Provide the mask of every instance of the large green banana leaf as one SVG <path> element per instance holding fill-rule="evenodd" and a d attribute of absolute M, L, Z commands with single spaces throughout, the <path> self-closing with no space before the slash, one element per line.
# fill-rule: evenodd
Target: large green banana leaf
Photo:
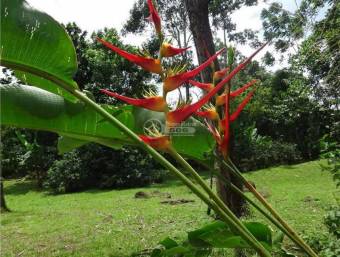
<path fill-rule="evenodd" d="M 81 103 L 72 103 L 57 95 L 35 87 L 19 85 L 0 85 L 1 117 L 1 124 L 14 126 L 18 127 L 49 131 L 57 133 L 63 137 L 60 141 L 60 148 L 65 151 L 89 142 L 94 142 L 114 148 L 118 148 L 127 144 L 134 144 L 124 134 L 114 127 L 93 110 Z M 208 156 L 214 145 L 214 141 L 204 125 L 194 119 L 189 119 L 189 125 L 179 129 L 179 132 L 174 134 L 173 139 L 174 146 L 178 152 L 189 158 L 204 162 L 209 160 Z M 143 134 L 143 129 L 150 123 L 159 123 L 162 127 L 164 123 L 162 114 L 129 106 L 119 108 L 105 105 L 103 107 L 133 131 L 139 134 Z M 185 130 L 189 128 L 189 132 Z"/>
<path fill-rule="evenodd" d="M 76 98 L 60 86 L 61 85 L 65 88 L 77 88 L 77 84 L 73 80 L 73 76 L 77 70 L 77 62 L 75 50 L 71 40 L 62 26 L 50 16 L 33 8 L 25 0 L 1 0 L 1 53 L 0 64 L 14 70 L 17 77 L 28 84 L 36 86 L 65 97 L 71 101 L 76 101 Z"/>

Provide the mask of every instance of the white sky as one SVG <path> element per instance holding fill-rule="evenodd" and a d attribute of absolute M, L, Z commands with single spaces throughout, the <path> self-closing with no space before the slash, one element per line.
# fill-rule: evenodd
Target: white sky
<path fill-rule="evenodd" d="M 113 27 L 120 31 L 123 25 L 129 16 L 129 11 L 132 7 L 135 0 L 125 0 L 121 1 L 115 0 L 42 0 L 27 0 L 32 6 L 45 12 L 52 16 L 58 21 L 62 23 L 72 22 L 76 22 L 83 30 L 87 30 L 90 34 L 94 31 L 107 27 Z M 271 1 L 266 1 L 267 3 L 261 0 L 258 6 L 252 7 L 245 7 L 235 12 L 232 16 L 233 21 L 237 24 L 237 30 L 243 30 L 247 28 L 255 30 L 260 30 L 262 27 L 260 16 L 261 10 L 267 6 Z M 122 38 L 124 42 L 135 45 L 139 45 L 143 41 L 144 37 L 129 34 L 126 38 Z M 276 0 L 283 4 L 285 8 L 293 11 L 296 8 L 294 0 Z M 250 47 L 242 46 L 241 51 L 244 55 L 248 55 L 253 51 Z M 257 57 L 257 59 L 261 58 L 265 51 Z"/>

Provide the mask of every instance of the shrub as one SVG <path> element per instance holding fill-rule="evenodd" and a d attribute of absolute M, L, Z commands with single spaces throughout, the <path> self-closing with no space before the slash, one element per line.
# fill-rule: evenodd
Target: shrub
<path fill-rule="evenodd" d="M 128 147 L 118 150 L 114 150 L 94 144 L 90 144 L 63 155 L 61 159 L 55 162 L 49 170 L 47 176 L 45 183 L 46 187 L 57 193 L 70 192 L 77 191 L 93 187 L 100 188 L 121 188 L 145 186 L 154 182 L 160 182 L 162 178 L 162 172 L 158 170 L 158 166 L 156 166 L 154 161 L 147 155 L 139 150 Z"/>
<path fill-rule="evenodd" d="M 340 256 L 340 206 L 332 206 L 324 218 L 324 223 L 328 229 L 327 233 L 320 234 L 316 234 L 307 238 L 306 238 L 308 242 L 313 249 L 318 252 L 320 256 L 325 257 L 336 257 Z"/>
<path fill-rule="evenodd" d="M 329 235 L 328 233 L 323 233 L 325 234 L 318 234 L 305 238 L 308 244 L 318 253 L 320 257 L 336 257 L 340 256 L 340 239 L 338 239 Z"/>
<path fill-rule="evenodd" d="M 257 130 L 254 126 L 246 129 L 240 137 L 235 140 L 235 151 L 234 149 L 235 156 L 238 156 L 238 163 L 241 168 L 246 171 L 259 169 L 269 167 L 274 165 L 289 164 L 295 163 L 301 160 L 301 153 L 297 150 L 297 146 L 294 144 L 278 140 L 274 140 L 268 136 L 262 136 L 257 134 Z"/>
<path fill-rule="evenodd" d="M 326 215 L 324 219 L 324 222 L 328 229 L 330 233 L 331 233 L 339 239 L 340 239 L 340 206 L 332 206 Z"/>
<path fill-rule="evenodd" d="M 72 152 L 64 154 L 63 158 L 54 162 L 48 171 L 44 186 L 50 189 L 56 193 L 61 193 L 77 191 L 81 189 L 86 188 L 90 176 L 87 168 L 84 163 L 80 158 L 79 153 L 77 150 L 72 151 Z"/>

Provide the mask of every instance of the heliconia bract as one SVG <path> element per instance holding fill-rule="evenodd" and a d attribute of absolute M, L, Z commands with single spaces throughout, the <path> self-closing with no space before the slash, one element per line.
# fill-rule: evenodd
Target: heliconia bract
<path fill-rule="evenodd" d="M 163 97 L 159 96 L 154 96 L 142 99 L 137 99 L 124 96 L 118 94 L 107 90 L 102 89 L 101 92 L 106 94 L 107 95 L 121 100 L 129 104 L 147 109 L 154 111 L 160 112 L 164 112 L 167 108 L 167 104 Z"/>
<path fill-rule="evenodd" d="M 228 72 L 229 72 L 230 68 L 228 67 L 224 68 L 224 69 L 214 72 L 213 77 L 213 81 L 216 82 L 220 80 L 225 77 Z"/>
<path fill-rule="evenodd" d="M 207 110 L 201 111 L 197 111 L 196 110 L 195 115 L 199 116 L 203 118 L 206 118 L 210 120 L 217 120 L 218 118 L 219 117 L 217 112 L 215 108 L 212 108 Z"/>
<path fill-rule="evenodd" d="M 102 43 L 102 44 L 118 54 L 122 57 L 138 65 L 144 69 L 144 70 L 158 74 L 162 73 L 162 68 L 161 63 L 159 59 L 154 59 L 150 57 L 144 57 L 135 55 L 127 52 L 102 39 L 101 38 L 97 38 L 98 41 Z"/>
<path fill-rule="evenodd" d="M 163 84 L 163 88 L 164 92 L 169 92 L 176 89 L 181 85 L 191 79 L 197 75 L 204 69 L 210 65 L 217 57 L 218 55 L 222 53 L 225 49 L 223 48 L 216 53 L 202 64 L 196 68 L 190 71 L 171 76 L 166 77 Z"/>
<path fill-rule="evenodd" d="M 147 0 L 148 5 L 149 9 L 150 15 L 147 19 L 154 23 L 155 29 L 158 34 L 161 34 L 161 20 L 158 13 L 153 4 L 153 1 L 151 0 Z"/>
<path fill-rule="evenodd" d="M 196 81 L 190 80 L 189 79 L 189 83 L 199 88 L 208 92 L 212 90 L 214 87 L 215 86 L 211 83 L 204 83 Z"/>
<path fill-rule="evenodd" d="M 158 150 L 162 151 L 166 151 L 170 149 L 171 145 L 171 144 L 169 136 L 164 136 L 152 137 L 144 135 L 139 135 L 140 139 L 144 141 L 145 143 Z"/>
<path fill-rule="evenodd" d="M 259 80 L 254 80 L 256 79 L 252 80 L 246 84 L 244 85 L 240 88 L 234 91 L 230 92 L 230 97 L 236 97 L 238 96 L 250 87 L 254 85 Z M 224 104 L 225 102 L 225 98 L 226 94 L 224 93 L 216 97 L 216 106 L 220 106 Z"/>
<path fill-rule="evenodd" d="M 164 42 L 161 47 L 161 48 L 160 52 L 162 57 L 171 57 L 182 53 L 189 49 L 191 47 L 182 48 L 178 48 L 174 47 L 168 43 Z"/>
<path fill-rule="evenodd" d="M 238 117 L 244 108 L 250 100 L 254 94 L 255 90 L 255 89 L 251 91 L 244 99 L 239 105 L 235 111 L 235 112 L 231 114 L 230 119 L 230 121 L 235 121 Z"/>

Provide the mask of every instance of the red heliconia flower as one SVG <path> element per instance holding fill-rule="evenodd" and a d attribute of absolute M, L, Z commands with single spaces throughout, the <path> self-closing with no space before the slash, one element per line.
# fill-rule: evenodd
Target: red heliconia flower
<path fill-rule="evenodd" d="M 251 91 L 239 105 L 233 114 L 231 114 L 230 119 L 231 122 L 235 121 L 238 117 L 244 108 L 251 99 L 254 94 L 254 93 L 256 89 L 255 89 Z"/>
<path fill-rule="evenodd" d="M 161 20 L 158 13 L 153 4 L 153 2 L 152 0 L 148 0 L 147 2 L 148 4 L 150 15 L 147 19 L 152 22 L 154 23 L 155 29 L 158 34 L 161 34 Z"/>
<path fill-rule="evenodd" d="M 182 53 L 189 49 L 191 47 L 182 48 L 178 48 L 174 47 L 168 43 L 164 42 L 161 47 L 161 48 L 160 52 L 162 57 L 171 57 Z"/>
<path fill-rule="evenodd" d="M 232 92 L 230 92 L 230 97 L 236 97 L 238 96 L 242 93 L 247 89 L 255 84 L 259 80 L 254 80 L 256 79 L 252 80 L 240 88 Z M 226 94 L 224 93 L 216 97 L 216 106 L 220 106 L 224 104 L 225 102 L 225 98 Z"/>
<path fill-rule="evenodd" d="M 140 139 L 144 141 L 145 143 L 158 150 L 165 151 L 169 150 L 171 148 L 171 144 L 169 136 L 164 136 L 152 137 L 144 135 L 139 135 Z"/>
<path fill-rule="evenodd" d="M 216 82 L 220 80 L 225 77 L 228 72 L 229 72 L 230 68 L 228 67 L 225 68 L 219 71 L 214 72 L 213 78 L 214 82 Z"/>
<path fill-rule="evenodd" d="M 175 75 L 173 76 L 169 76 L 164 80 L 164 84 L 163 88 L 165 92 L 169 92 L 176 89 L 181 85 L 187 81 L 191 79 L 197 75 L 211 63 L 216 59 L 218 55 L 222 53 L 225 49 L 223 48 L 216 53 L 211 57 L 209 58 L 202 64 L 193 70 Z"/>
<path fill-rule="evenodd" d="M 239 65 L 232 71 L 209 92 L 205 95 L 199 100 L 195 103 L 190 105 L 187 105 L 181 108 L 175 110 L 168 113 L 166 118 L 168 123 L 173 124 L 178 124 L 185 120 L 199 109 L 210 100 L 211 97 L 215 95 L 218 91 L 236 75 L 240 70 L 244 69 L 254 56 L 268 44 L 266 43 L 257 50 L 249 57 L 242 63 Z"/>
<path fill-rule="evenodd" d="M 199 88 L 208 92 L 212 90 L 214 87 L 215 86 L 211 83 L 204 83 L 196 81 L 190 80 L 189 79 L 189 83 Z"/>
<path fill-rule="evenodd" d="M 160 60 L 158 59 L 154 59 L 150 57 L 144 57 L 135 55 L 127 52 L 121 49 L 102 39 L 98 38 L 97 39 L 97 40 L 110 49 L 129 61 L 134 63 L 138 65 L 144 69 L 144 70 L 158 74 L 162 73 L 162 69 Z"/>
<path fill-rule="evenodd" d="M 164 112 L 167 108 L 167 104 L 163 97 L 159 96 L 154 96 L 142 99 L 137 99 L 124 96 L 118 94 L 107 90 L 101 89 L 103 90 L 99 90 L 109 96 L 117 98 L 129 104 L 147 109 L 154 111 L 160 112 Z"/>
<path fill-rule="evenodd" d="M 203 111 L 197 111 L 196 110 L 195 115 L 199 116 L 203 118 L 206 118 L 210 120 L 217 120 L 218 118 L 219 117 L 217 112 L 215 108 L 213 108 Z"/>

